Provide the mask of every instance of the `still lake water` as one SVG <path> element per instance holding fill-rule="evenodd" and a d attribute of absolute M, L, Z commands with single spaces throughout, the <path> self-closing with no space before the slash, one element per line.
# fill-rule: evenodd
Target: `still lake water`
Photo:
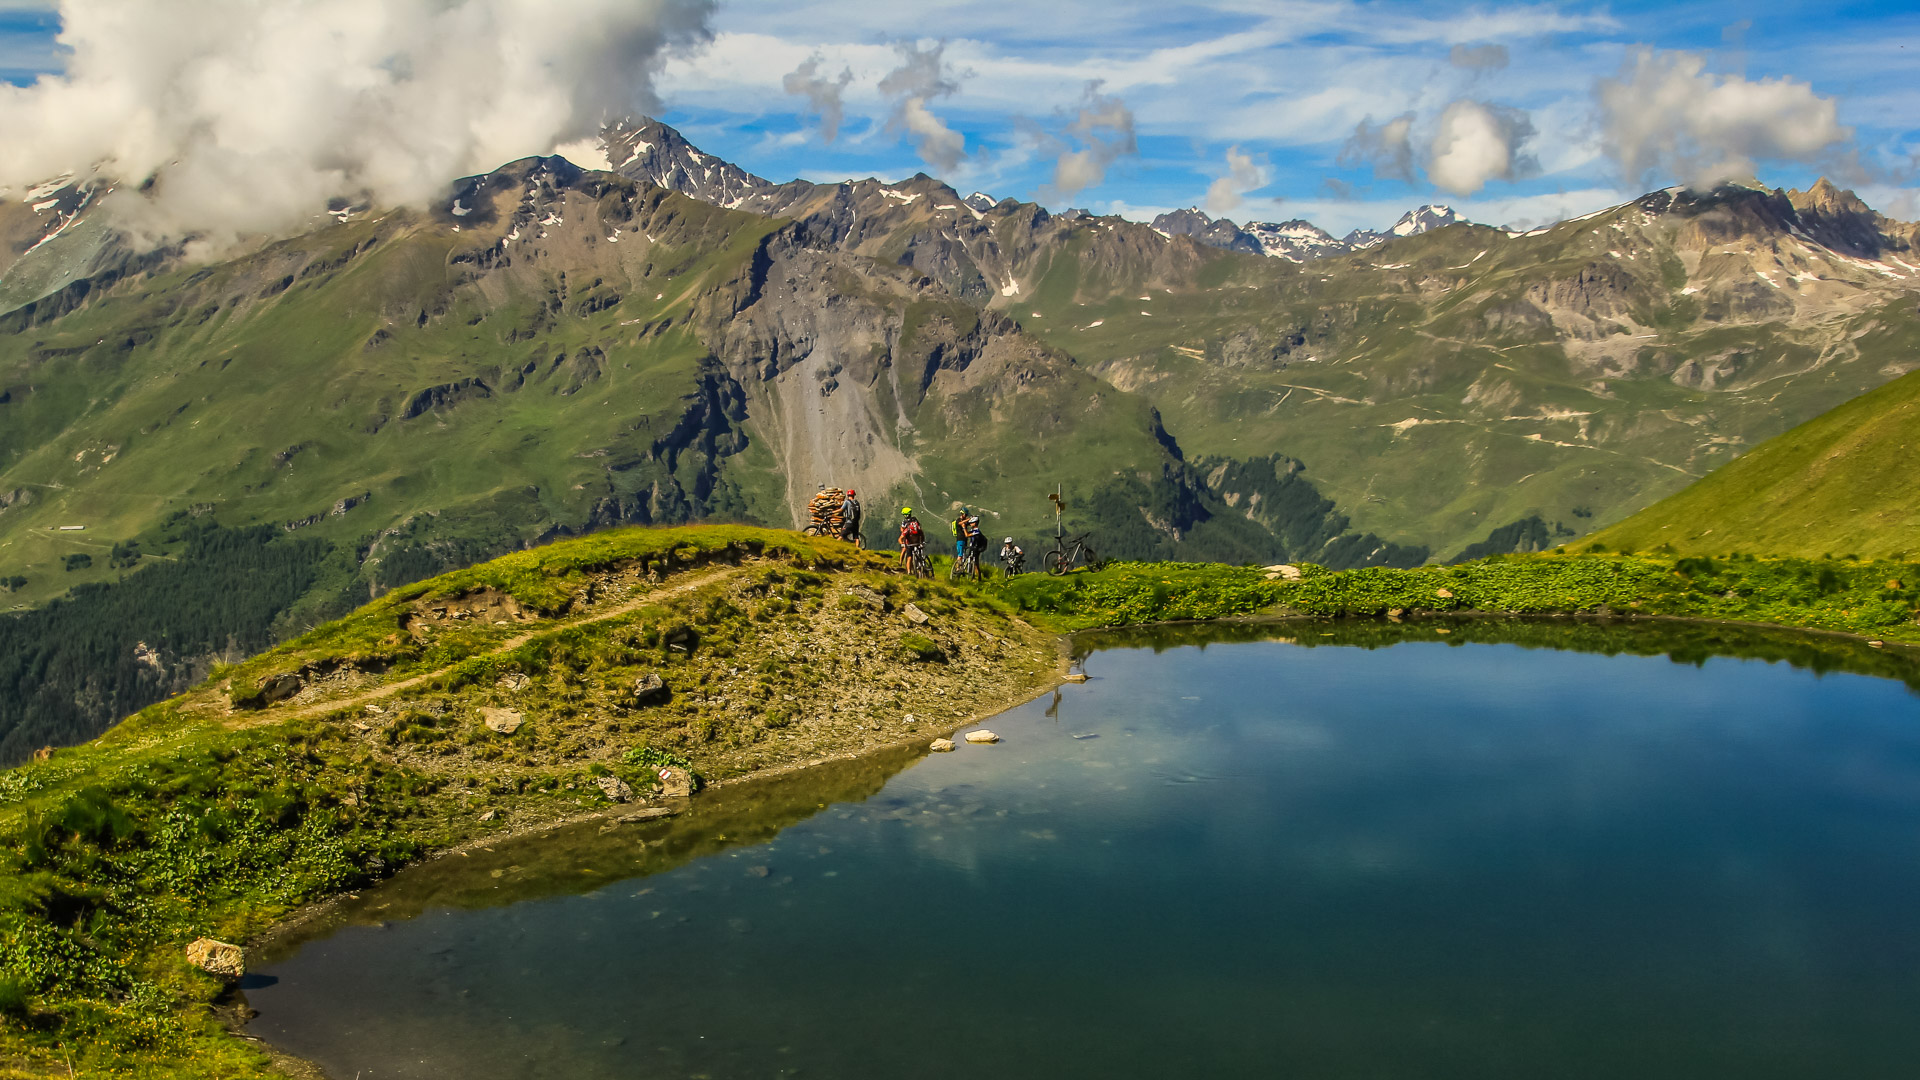
<path fill-rule="evenodd" d="M 1459 625 L 1454 637 L 1369 624 L 1120 635 L 1087 641 L 1090 681 L 995 718 L 1003 743 L 932 756 L 903 752 L 711 793 L 674 823 L 568 830 L 413 869 L 269 957 L 247 991 L 258 1035 L 341 1078 L 960 1077 L 1624 1078 L 1913 1077 L 1920 1061 L 1920 698 L 1902 682 L 1834 669 L 1896 671 L 1901 660 L 1848 645 L 1711 630 Z"/>

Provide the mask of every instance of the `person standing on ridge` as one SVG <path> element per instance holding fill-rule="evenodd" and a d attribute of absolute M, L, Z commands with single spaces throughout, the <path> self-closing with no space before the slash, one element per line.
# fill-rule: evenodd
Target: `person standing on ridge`
<path fill-rule="evenodd" d="M 915 549 L 922 547 L 927 539 L 919 522 L 914 516 L 911 507 L 901 509 L 902 519 L 897 541 L 899 549 L 900 562 L 903 570 L 910 572 L 911 559 Z"/>
<path fill-rule="evenodd" d="M 1007 576 L 1011 577 L 1022 572 L 1024 559 L 1024 550 L 1015 544 L 1013 537 L 1009 536 L 1004 539 L 1002 547 L 998 556 L 1005 566 Z"/>
<path fill-rule="evenodd" d="M 841 509 L 842 519 L 842 529 L 841 538 L 864 548 L 861 532 L 862 516 L 863 512 L 855 490 L 850 488 L 845 493 Z"/>
<path fill-rule="evenodd" d="M 962 505 L 957 512 L 951 526 L 954 543 L 956 560 L 965 556 L 967 548 L 967 508 Z"/>

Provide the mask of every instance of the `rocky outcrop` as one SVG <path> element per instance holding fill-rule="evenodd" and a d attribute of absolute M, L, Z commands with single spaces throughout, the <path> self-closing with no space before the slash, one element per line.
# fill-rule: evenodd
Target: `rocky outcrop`
<path fill-rule="evenodd" d="M 669 694 L 666 684 L 660 674 L 651 672 L 639 677 L 634 684 L 631 695 L 636 705 L 646 705 L 658 703 L 667 699 Z"/>
<path fill-rule="evenodd" d="M 264 704 L 272 704 L 291 698 L 299 693 L 304 687 L 303 680 L 296 674 L 278 674 L 265 676 L 258 684 L 258 699 Z"/>
<path fill-rule="evenodd" d="M 1823 176 L 1807 191 L 1787 191 L 1786 197 L 1796 214 L 1800 227 L 1808 236 L 1830 249 L 1868 259 L 1878 258 L 1883 252 L 1906 250 L 1910 247 L 1910 226 L 1886 218 L 1871 209 L 1850 190 L 1841 189 Z"/>
<path fill-rule="evenodd" d="M 475 376 L 421 389 L 410 396 L 401 410 L 401 420 L 413 419 L 433 410 L 449 407 L 466 401 L 490 397 L 492 392 L 485 382 Z"/>
<path fill-rule="evenodd" d="M 1555 316 L 1574 315 L 1587 323 L 1576 327 L 1566 326 L 1564 318 L 1555 318 L 1565 328 L 1581 332 L 1592 332 L 1596 325 L 1629 317 L 1636 293 L 1643 291 L 1638 281 L 1616 263 L 1595 261 L 1589 263 L 1572 276 L 1532 285 L 1526 291 L 1525 298 Z"/>

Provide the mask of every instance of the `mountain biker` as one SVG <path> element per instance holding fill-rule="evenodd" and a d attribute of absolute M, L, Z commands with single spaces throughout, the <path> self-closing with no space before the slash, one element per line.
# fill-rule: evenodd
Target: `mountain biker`
<path fill-rule="evenodd" d="M 983 533 L 977 515 L 969 515 L 964 525 L 963 530 L 967 553 L 973 560 L 977 568 L 979 560 L 984 552 L 985 542 Z"/>
<path fill-rule="evenodd" d="M 912 555 L 926 543 L 925 534 L 918 520 L 914 516 L 911 507 L 901 509 L 902 519 L 898 536 L 901 567 L 910 570 Z"/>
<path fill-rule="evenodd" d="M 862 509 L 855 490 L 848 488 L 845 493 L 841 508 L 842 516 L 841 539 L 863 546 L 861 537 Z"/>
<path fill-rule="evenodd" d="M 967 509 L 963 506 L 958 511 L 951 525 L 951 529 L 955 545 L 955 558 L 959 559 L 965 556 L 967 548 Z"/>
<path fill-rule="evenodd" d="M 1014 538 L 1009 536 L 1004 539 L 1002 548 L 999 553 L 999 557 L 1006 567 L 1006 571 L 1009 576 L 1021 573 L 1024 560 L 1024 551 L 1014 543 Z"/>

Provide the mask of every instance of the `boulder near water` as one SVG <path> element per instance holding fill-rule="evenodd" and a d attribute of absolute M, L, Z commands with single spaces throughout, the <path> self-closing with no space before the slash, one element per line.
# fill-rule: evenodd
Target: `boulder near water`
<path fill-rule="evenodd" d="M 245 974 L 244 951 L 240 946 L 201 937 L 186 946 L 186 957 L 188 962 L 212 974 L 230 978 L 239 978 Z"/>
<path fill-rule="evenodd" d="M 986 729 L 979 729 L 965 733 L 964 739 L 969 743 L 984 744 L 995 743 L 1001 740 L 996 733 Z"/>
<path fill-rule="evenodd" d="M 688 797 L 693 793 L 693 778 L 687 770 L 673 767 L 662 767 L 657 772 L 657 777 L 661 786 L 661 794 L 670 797 Z"/>
<path fill-rule="evenodd" d="M 595 784 L 609 800 L 616 802 L 626 802 L 632 799 L 634 792 L 629 784 L 615 776 L 604 776 L 596 779 Z"/>
<path fill-rule="evenodd" d="M 944 738 L 939 738 L 932 741 L 929 745 L 930 750 L 936 752 L 949 752 L 955 750 L 955 745 L 952 740 Z"/>

